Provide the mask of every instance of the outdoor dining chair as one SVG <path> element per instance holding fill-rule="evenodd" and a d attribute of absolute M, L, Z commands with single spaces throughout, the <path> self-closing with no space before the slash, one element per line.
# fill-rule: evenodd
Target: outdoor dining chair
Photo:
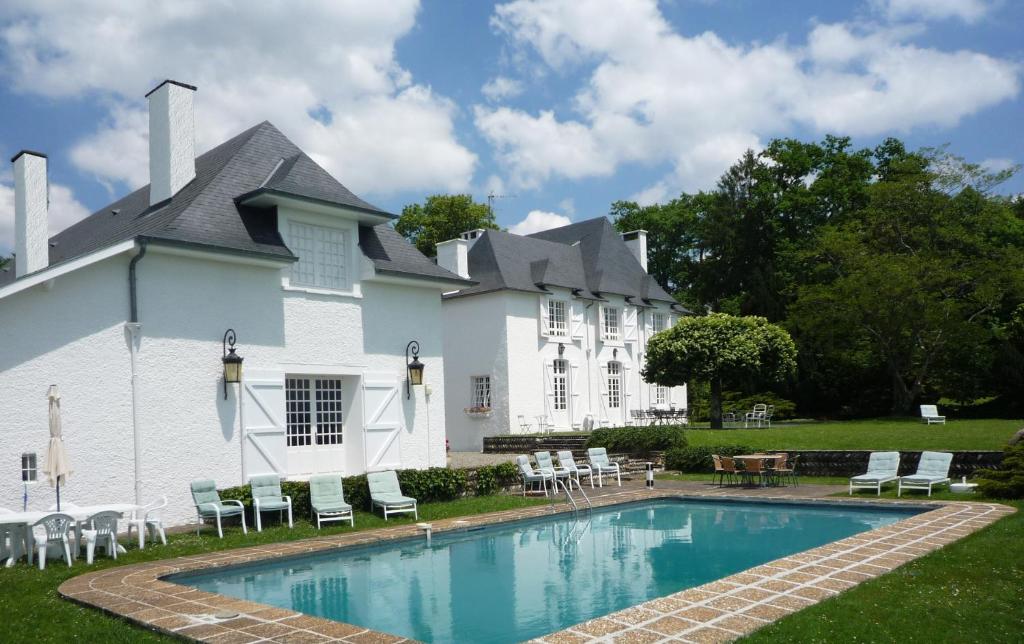
<path fill-rule="evenodd" d="M 66 514 L 60 513 L 54 513 L 39 519 L 32 527 L 35 538 L 35 547 L 38 552 L 38 565 L 40 570 L 44 570 L 47 557 L 47 550 L 50 545 L 57 545 L 61 547 L 66 561 L 70 568 L 72 564 L 72 557 L 68 533 L 75 524 L 74 518 Z M 36 527 L 42 527 L 44 532 L 40 534 L 35 532 Z M 31 549 L 29 555 L 29 562 L 31 565 Z"/>
<path fill-rule="evenodd" d="M 146 533 L 148 532 L 150 539 L 155 540 L 159 535 L 162 545 L 168 545 L 161 515 L 162 510 L 168 506 L 167 496 L 163 496 L 158 499 L 144 506 L 129 519 L 127 533 L 130 540 L 133 528 L 138 531 L 138 542 L 140 550 L 144 549 Z"/>
<path fill-rule="evenodd" d="M 114 511 L 102 511 L 88 517 L 84 523 L 87 527 L 82 531 L 86 547 L 86 563 L 92 565 L 94 558 L 96 545 L 102 545 L 109 556 L 116 560 L 118 552 L 117 533 L 118 520 L 122 518 L 122 514 Z"/>

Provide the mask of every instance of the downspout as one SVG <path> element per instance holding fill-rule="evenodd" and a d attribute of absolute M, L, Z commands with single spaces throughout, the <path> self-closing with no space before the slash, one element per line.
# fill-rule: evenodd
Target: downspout
<path fill-rule="evenodd" d="M 594 304 L 594 300 L 584 308 L 584 326 L 586 330 L 585 336 L 586 338 L 586 359 L 587 383 L 588 399 L 587 404 L 588 414 L 593 415 L 592 410 L 594 402 L 593 397 L 591 366 L 592 349 L 591 344 L 591 331 L 589 321 L 590 316 L 589 312 Z"/>
<path fill-rule="evenodd" d="M 139 387 L 137 363 L 137 355 L 141 337 L 141 325 L 138 320 L 137 283 L 136 268 L 139 261 L 145 256 L 147 249 L 147 242 L 144 238 L 139 240 L 139 251 L 130 261 L 128 274 L 130 307 L 130 318 L 126 326 L 129 338 L 131 385 L 132 428 L 134 455 L 134 482 L 135 502 L 138 506 L 142 504 L 142 480 L 141 476 L 142 444 L 138 411 L 139 395 Z"/>

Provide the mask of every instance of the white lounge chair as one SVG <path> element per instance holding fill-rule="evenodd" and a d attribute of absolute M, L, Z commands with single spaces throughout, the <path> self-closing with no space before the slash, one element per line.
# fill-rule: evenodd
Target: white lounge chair
<path fill-rule="evenodd" d="M 591 488 L 594 488 L 593 472 L 590 466 L 585 464 L 577 464 L 574 459 L 572 452 L 568 450 L 558 451 L 557 454 L 559 460 L 559 464 L 567 469 L 575 479 L 577 486 L 582 489 L 580 478 L 581 474 L 586 474 L 589 478 Z"/>
<path fill-rule="evenodd" d="M 405 513 L 412 512 L 418 521 L 417 499 L 402 495 L 399 482 L 395 470 L 386 471 L 367 473 L 367 479 L 371 501 L 371 507 L 381 507 L 386 521 L 389 514 Z"/>
<path fill-rule="evenodd" d="M 198 518 L 197 536 L 206 519 L 211 518 L 215 519 L 219 537 L 223 538 L 221 519 L 227 516 L 240 516 L 243 534 L 247 534 L 247 529 L 243 504 L 236 500 L 221 501 L 214 480 L 200 480 L 191 482 L 191 491 Z"/>
<path fill-rule="evenodd" d="M 167 496 L 163 497 L 144 506 L 128 520 L 128 536 L 130 540 L 133 528 L 138 531 L 138 538 L 139 550 L 144 549 L 147 531 L 152 541 L 159 537 L 163 545 L 167 544 L 166 534 L 162 523 L 161 512 L 168 504 Z"/>
<path fill-rule="evenodd" d="M 926 489 L 930 498 L 933 486 L 950 482 L 949 473 L 953 457 L 951 453 L 924 451 L 921 455 L 916 474 L 900 477 L 898 484 L 898 496 L 900 496 L 903 489 Z"/>
<path fill-rule="evenodd" d="M 56 544 L 62 547 L 65 560 L 70 568 L 72 564 L 72 558 L 68 533 L 75 524 L 74 517 L 61 513 L 55 513 L 43 517 L 33 524 L 33 532 L 36 527 L 43 527 L 45 534 L 35 534 L 35 547 L 38 551 L 38 565 L 40 570 L 44 570 L 47 556 L 48 545 Z M 31 566 L 31 549 L 29 555 L 29 563 Z"/>
<path fill-rule="evenodd" d="M 920 405 L 920 411 L 923 422 L 927 424 L 945 424 L 946 420 L 946 417 L 938 414 L 937 407 L 936 405 Z"/>
<path fill-rule="evenodd" d="M 621 487 L 621 474 L 619 464 L 609 460 L 606 449 L 602 447 L 600 448 L 588 448 L 588 456 L 591 469 L 597 474 L 599 487 L 603 487 L 603 476 L 605 473 L 610 474 L 614 473 L 619 487 Z"/>
<path fill-rule="evenodd" d="M 852 495 L 854 489 L 875 489 L 879 497 L 882 484 L 898 480 L 898 471 L 900 459 L 900 452 L 894 451 L 892 452 L 872 452 L 869 457 L 868 470 L 865 474 L 854 476 L 849 479 L 849 494 Z"/>
<path fill-rule="evenodd" d="M 309 483 L 311 508 L 316 517 L 318 530 L 323 522 L 342 521 L 348 520 L 354 528 L 353 507 L 344 500 L 343 482 L 340 476 L 334 475 L 311 476 Z"/>
<path fill-rule="evenodd" d="M 262 529 L 261 513 L 276 511 L 280 514 L 287 510 L 289 528 L 293 528 L 292 505 L 291 497 L 282 493 L 280 477 L 272 474 L 251 477 L 250 482 L 251 495 L 253 502 L 253 511 L 255 516 L 257 531 L 261 533 Z"/>
<path fill-rule="evenodd" d="M 555 466 L 552 458 L 549 452 L 545 451 L 536 451 L 534 456 L 538 466 L 538 470 L 544 473 L 549 473 L 553 475 L 556 481 L 563 478 L 571 488 L 572 482 L 572 478 L 570 470 L 563 466 Z"/>
<path fill-rule="evenodd" d="M 86 560 L 89 565 L 93 563 L 96 545 L 103 545 L 108 555 L 116 560 L 118 552 L 118 545 L 116 537 L 118 520 L 122 518 L 122 513 L 111 511 L 103 511 L 90 516 L 85 522 L 86 527 L 82 532 L 86 546 Z"/>
<path fill-rule="evenodd" d="M 554 477 L 553 473 L 534 470 L 527 455 L 517 455 L 516 461 L 523 483 L 523 495 L 525 496 L 529 488 L 532 491 L 536 491 L 536 487 L 539 483 L 545 496 L 548 496 L 548 484 L 553 483 Z"/>

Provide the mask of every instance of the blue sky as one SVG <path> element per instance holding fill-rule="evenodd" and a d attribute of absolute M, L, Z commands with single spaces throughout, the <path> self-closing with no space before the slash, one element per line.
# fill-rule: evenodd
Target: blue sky
<path fill-rule="evenodd" d="M 144 93 L 166 76 L 199 85 L 196 107 L 198 149 L 203 150 L 267 118 L 358 194 L 394 212 L 433 193 L 470 192 L 481 202 L 493 190 L 500 224 L 524 232 L 607 213 L 610 202 L 621 199 L 655 202 L 714 185 L 716 177 L 747 147 L 758 148 L 779 135 L 814 141 L 829 133 L 853 136 L 856 146 L 872 146 L 886 136 L 898 136 L 914 147 L 948 144 L 953 152 L 996 168 L 1024 161 L 1022 78 L 1024 74 L 1024 3 L 1007 0 L 865 0 L 857 2 L 738 0 L 635 0 L 521 0 L 494 4 L 476 1 L 374 2 L 264 3 L 257 13 L 246 3 L 100 3 L 87 9 L 18 0 L 0 7 L 0 143 L 7 158 L 24 147 L 50 154 L 51 229 L 56 231 L 148 180 Z M 0 171 L 0 253 L 11 247 L 13 203 L 9 168 Z M 1024 177 L 1018 176 L 1003 186 L 1003 192 L 1024 192 Z"/>

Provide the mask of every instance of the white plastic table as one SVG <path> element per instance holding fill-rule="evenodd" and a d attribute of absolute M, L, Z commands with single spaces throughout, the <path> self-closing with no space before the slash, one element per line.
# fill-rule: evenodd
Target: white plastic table
<path fill-rule="evenodd" d="M 31 565 L 34 542 L 32 528 L 35 523 L 44 517 L 59 512 L 54 510 L 51 511 L 35 511 L 0 514 L 0 526 L 8 526 L 12 527 L 10 555 L 6 562 L 6 567 L 11 567 L 18 558 L 23 554 L 19 549 L 19 544 L 15 536 L 18 531 L 22 532 L 23 539 L 21 544 L 24 548 Z M 81 532 L 80 525 L 91 516 L 99 512 L 112 511 L 129 515 L 139 510 L 141 506 L 134 504 L 105 504 L 103 505 L 83 506 L 64 508 L 58 513 L 70 515 L 76 522 L 75 529 L 75 542 L 72 552 L 73 558 L 77 556 L 81 542 Z"/>

